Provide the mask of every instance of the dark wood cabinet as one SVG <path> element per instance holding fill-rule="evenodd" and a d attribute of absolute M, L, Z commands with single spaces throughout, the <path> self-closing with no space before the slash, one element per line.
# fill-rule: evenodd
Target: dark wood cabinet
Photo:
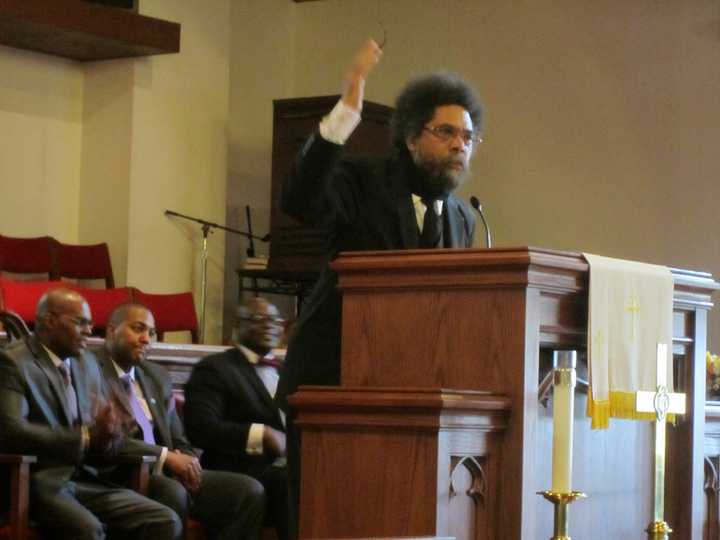
<path fill-rule="evenodd" d="M 334 107 L 340 95 L 274 100 L 271 211 L 271 240 L 269 266 L 273 271 L 296 272 L 300 274 L 318 273 L 325 261 L 326 253 L 326 231 L 305 226 L 283 212 L 280 203 L 283 178 L 288 172 L 295 156 L 309 136 L 316 130 L 321 119 Z M 348 140 L 346 151 L 348 155 L 386 155 L 390 150 L 390 132 L 389 125 L 392 107 L 366 101 L 363 108 L 362 121 Z"/>

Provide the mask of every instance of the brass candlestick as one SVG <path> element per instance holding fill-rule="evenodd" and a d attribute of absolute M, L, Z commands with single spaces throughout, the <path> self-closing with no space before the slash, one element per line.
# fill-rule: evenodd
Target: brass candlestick
<path fill-rule="evenodd" d="M 569 493 L 559 493 L 550 491 L 537 492 L 546 499 L 554 504 L 554 533 L 550 540 L 572 540 L 568 533 L 568 519 L 567 506 L 571 503 L 578 499 L 587 497 L 584 493 L 577 491 L 573 491 Z"/>
<path fill-rule="evenodd" d="M 645 531 L 648 533 L 648 540 L 668 540 L 671 532 L 672 534 L 672 530 L 666 522 L 662 521 L 658 521 L 651 523 Z"/>

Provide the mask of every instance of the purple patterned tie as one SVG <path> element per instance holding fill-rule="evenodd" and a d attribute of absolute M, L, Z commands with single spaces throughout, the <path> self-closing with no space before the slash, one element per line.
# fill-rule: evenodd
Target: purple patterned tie
<path fill-rule="evenodd" d="M 126 374 L 120 377 L 123 386 L 128 396 L 128 398 L 133 414 L 135 420 L 143 432 L 143 440 L 149 444 L 156 444 L 151 423 L 143 409 L 136 395 L 133 382 L 129 374 Z"/>
<path fill-rule="evenodd" d="M 57 366 L 62 376 L 64 384 L 66 397 L 68 403 L 70 415 L 70 422 L 73 426 L 78 421 L 78 405 L 76 392 L 72 384 L 70 372 L 66 363 L 62 362 Z"/>

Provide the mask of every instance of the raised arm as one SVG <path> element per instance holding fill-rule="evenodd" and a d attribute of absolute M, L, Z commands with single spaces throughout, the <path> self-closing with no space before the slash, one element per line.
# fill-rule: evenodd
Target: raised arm
<path fill-rule="evenodd" d="M 367 39 L 357 52 L 345 73 L 343 84 L 342 102 L 346 105 L 354 109 L 359 113 L 362 109 L 364 97 L 364 89 L 366 80 L 370 73 L 378 63 L 382 55 L 382 51 L 376 42 L 372 39 Z"/>
<path fill-rule="evenodd" d="M 306 142 L 294 161 L 290 172 L 284 180 L 282 192 L 282 207 L 285 212 L 303 222 L 315 225 L 325 223 L 334 219 L 332 213 L 337 209 L 342 216 L 350 215 L 347 190 L 342 184 L 342 178 L 334 178 L 341 175 L 337 170 L 342 154 L 342 146 L 360 121 L 360 114 L 363 105 L 365 82 L 382 55 L 382 51 L 374 40 L 368 39 L 355 54 L 344 74 L 342 97 L 336 106 L 321 122 L 318 130 Z"/>

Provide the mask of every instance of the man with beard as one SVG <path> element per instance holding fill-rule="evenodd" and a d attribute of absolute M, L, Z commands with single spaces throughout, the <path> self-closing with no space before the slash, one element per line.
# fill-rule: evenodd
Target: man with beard
<path fill-rule="evenodd" d="M 85 351 L 92 324 L 89 305 L 77 292 L 58 287 L 44 295 L 37 305 L 35 335 L 13 343 L 0 353 L 0 452 L 36 454 L 38 461 L 31 471 L 31 516 L 47 538 L 101 540 L 107 535 L 144 540 L 174 540 L 180 537 L 181 525 L 177 515 L 170 509 L 137 493 L 106 482 L 116 451 L 122 446 L 123 434 L 114 408 L 106 400 L 105 386 L 95 359 Z"/>
<path fill-rule="evenodd" d="M 149 347 L 155 335 L 154 315 L 144 306 L 136 303 L 127 303 L 116 307 L 110 316 L 106 334 L 106 348 L 98 354 L 103 372 L 117 403 L 116 408 L 124 414 L 126 434 L 130 437 L 126 444 L 126 452 L 153 455 L 158 458 L 155 473 L 150 478 L 147 496 L 175 510 L 183 522 L 189 516 L 200 521 L 211 537 L 220 540 L 258 539 L 262 525 L 265 500 L 263 488 L 258 481 L 243 474 L 203 469 L 199 462 L 198 455 L 186 438 L 182 424 L 174 405 L 170 377 L 164 368 L 145 359 Z"/>
<path fill-rule="evenodd" d="M 360 120 L 366 78 L 380 58 L 382 50 L 371 39 L 361 47 L 346 74 L 342 97 L 336 106 L 321 122 L 319 128 L 304 145 L 283 185 L 282 206 L 285 212 L 303 222 L 329 230 L 329 260 L 342 251 L 385 250 L 448 247 L 471 247 L 476 221 L 469 205 L 451 194 L 462 183 L 468 171 L 470 158 L 480 139 L 481 105 L 469 85 L 455 75 L 442 73 L 429 75 L 409 82 L 397 98 L 392 123 L 393 156 L 386 160 L 343 159 L 343 145 Z M 341 301 L 335 272 L 326 266 L 302 310 L 295 332 L 290 341 L 285 370 L 278 389 L 278 402 L 286 407 L 284 398 L 295 391 L 299 385 L 335 385 L 340 383 L 340 329 Z M 288 456 L 291 479 L 297 490 L 297 468 L 295 435 L 288 415 Z"/>

